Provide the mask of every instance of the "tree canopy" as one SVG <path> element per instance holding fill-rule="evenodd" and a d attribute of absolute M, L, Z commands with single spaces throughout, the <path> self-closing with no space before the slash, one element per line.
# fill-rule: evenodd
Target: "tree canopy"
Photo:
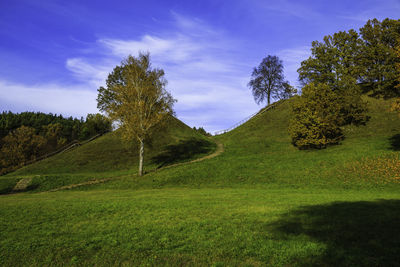
<path fill-rule="evenodd" d="M 299 79 L 303 84 L 307 84 L 311 82 L 321 83 L 325 83 L 330 86 L 332 90 L 336 90 L 345 86 L 350 82 L 355 83 L 360 74 L 359 64 L 357 63 L 360 57 L 360 48 L 362 45 L 357 32 L 353 30 L 346 32 L 344 31 L 323 37 L 323 42 L 316 41 L 312 42 L 311 55 L 308 59 L 301 62 L 301 66 L 298 71 L 299 75 Z"/>
<path fill-rule="evenodd" d="M 269 55 L 264 58 L 258 67 L 254 68 L 252 74 L 251 79 L 248 85 L 251 89 L 255 100 L 257 104 L 259 104 L 267 99 L 267 104 L 270 105 L 271 101 L 271 97 L 275 97 L 279 98 L 284 97 L 288 97 L 290 94 L 289 89 L 291 89 L 288 82 L 284 80 L 283 65 L 282 61 L 276 56 Z M 288 94 L 281 94 L 286 90 Z"/>
<path fill-rule="evenodd" d="M 396 78 L 396 66 L 399 62 L 395 49 L 398 44 L 398 41 L 400 37 L 400 20 L 385 19 L 381 23 L 377 18 L 369 21 L 359 30 L 363 41 L 361 52 L 362 57 L 359 63 L 362 67 L 361 79 L 359 80 L 375 95 L 382 95 L 387 97 L 400 96 L 400 89 L 395 90 Z"/>
<path fill-rule="evenodd" d="M 303 84 L 307 84 L 311 82 L 326 83 L 334 90 L 340 88 L 344 88 L 350 83 L 357 84 L 365 92 L 369 92 L 375 96 L 380 96 L 391 97 L 400 95 L 400 90 L 395 85 L 399 83 L 396 80 L 395 72 L 396 65 L 399 61 L 395 50 L 400 34 L 400 20 L 385 19 L 382 22 L 376 19 L 368 21 L 358 32 L 352 29 L 348 31 L 343 31 L 330 35 L 324 37 L 322 42 L 316 41 L 312 42 L 311 57 L 301 63 L 299 70 L 299 79 Z"/>
<path fill-rule="evenodd" d="M 156 125 L 162 122 L 165 117 L 173 114 L 173 105 L 175 101 L 169 92 L 165 88 L 167 83 L 162 69 L 152 68 L 149 54 L 139 53 L 139 57 L 128 56 L 120 65 L 115 67 L 106 80 L 106 87 L 100 87 L 98 90 L 98 108 L 109 116 L 113 120 L 119 122 L 123 133 L 123 137 L 127 140 L 138 140 L 140 145 L 139 152 L 139 175 L 143 174 L 144 141 L 150 136 L 152 128 Z"/>

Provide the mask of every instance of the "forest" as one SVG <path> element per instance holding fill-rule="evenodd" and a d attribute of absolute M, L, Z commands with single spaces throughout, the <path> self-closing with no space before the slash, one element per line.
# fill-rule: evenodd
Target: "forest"
<path fill-rule="evenodd" d="M 66 118 L 61 115 L 53 114 L 47 114 L 40 112 L 30 112 L 14 113 L 9 111 L 0 113 L 0 174 L 3 174 L 25 165 L 29 162 L 33 162 L 38 158 L 66 147 L 73 142 L 79 142 L 107 132 L 112 129 L 112 125 L 111 121 L 101 114 L 88 114 L 84 120 L 83 116 L 79 119 L 71 117 Z"/>

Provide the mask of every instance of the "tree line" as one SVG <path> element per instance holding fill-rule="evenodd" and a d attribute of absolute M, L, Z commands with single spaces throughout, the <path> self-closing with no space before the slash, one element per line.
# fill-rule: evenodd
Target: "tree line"
<path fill-rule="evenodd" d="M 84 140 L 103 133 L 110 131 L 112 127 L 111 121 L 101 114 L 88 114 L 85 120 L 82 116 L 80 119 L 70 117 L 66 118 L 61 115 L 51 114 L 47 114 L 39 112 L 30 112 L 14 113 L 9 111 L 0 113 L 0 173 L 8 172 L 17 168 L 41 156 L 54 151 L 76 140 Z"/>

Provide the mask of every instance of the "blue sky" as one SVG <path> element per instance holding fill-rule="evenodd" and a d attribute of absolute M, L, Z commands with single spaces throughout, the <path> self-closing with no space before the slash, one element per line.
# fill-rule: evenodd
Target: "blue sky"
<path fill-rule="evenodd" d="M 175 106 L 177 117 L 191 126 L 201 126 L 212 132 L 229 127 L 263 107 L 255 104 L 250 90 L 247 86 L 253 68 L 267 55 L 277 55 L 283 60 L 286 78 L 293 84 L 297 85 L 297 69 L 301 61 L 308 57 L 311 42 L 340 30 L 359 29 L 369 19 L 400 18 L 400 0 L 332 1 L 259 1 L 255 0 L 157 1 L 100 1 L 15 0 L 0 2 L 0 110 L 49 112 L 78 117 L 97 112 L 96 104 L 97 88 L 103 85 L 109 72 L 129 54 L 137 55 L 139 51 L 149 51 L 152 57 L 153 66 L 164 68 L 168 82 L 168 89 L 178 101 Z"/>

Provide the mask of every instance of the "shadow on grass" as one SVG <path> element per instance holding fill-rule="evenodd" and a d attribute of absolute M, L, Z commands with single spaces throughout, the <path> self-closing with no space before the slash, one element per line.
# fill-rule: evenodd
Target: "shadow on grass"
<path fill-rule="evenodd" d="M 189 160 L 195 158 L 196 155 L 201 154 L 209 153 L 215 148 L 215 144 L 206 140 L 202 139 L 191 138 L 182 141 L 175 145 L 170 145 L 165 148 L 163 152 L 156 156 L 151 159 L 152 163 L 157 164 L 159 168 L 172 164 L 180 162 Z"/>
<path fill-rule="evenodd" d="M 389 139 L 390 145 L 392 150 L 396 151 L 400 151 L 400 134 L 397 134 L 395 135 L 390 138 Z"/>
<path fill-rule="evenodd" d="M 327 205 L 307 206 L 291 212 L 287 214 L 271 225 L 273 234 L 283 239 L 300 238 L 305 235 L 316 241 L 326 244 L 326 251 L 321 255 L 298 258 L 293 259 L 296 265 L 307 266 L 399 266 L 400 262 L 400 200 L 379 200 L 371 202 L 344 202 L 332 203 Z"/>

